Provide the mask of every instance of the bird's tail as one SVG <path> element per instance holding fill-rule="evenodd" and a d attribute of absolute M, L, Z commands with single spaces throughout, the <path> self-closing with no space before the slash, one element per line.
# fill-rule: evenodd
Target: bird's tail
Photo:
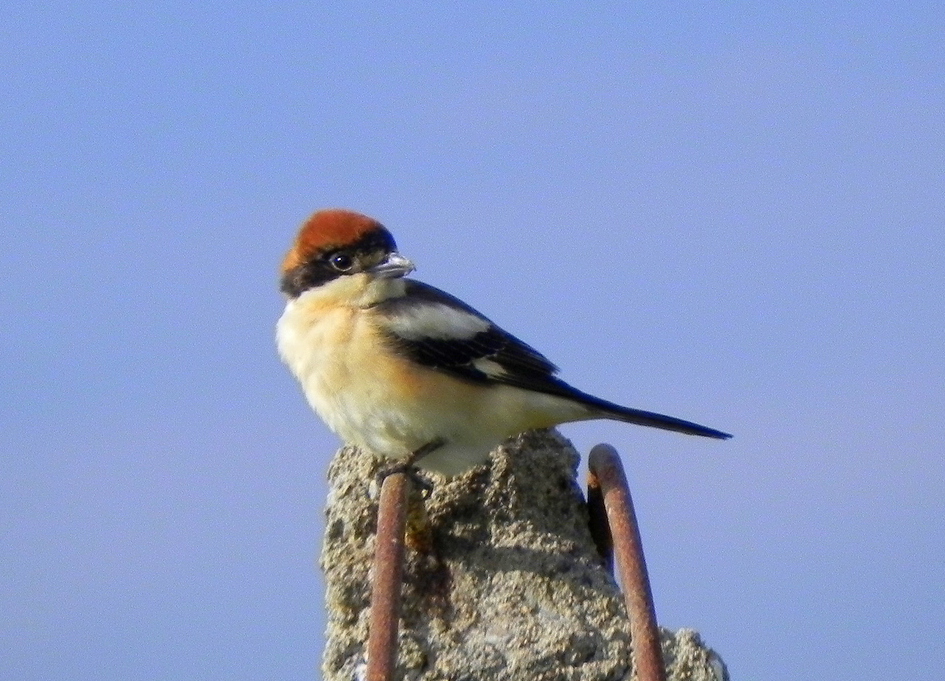
<path fill-rule="evenodd" d="M 730 439 L 733 435 L 714 429 L 674 417 L 652 412 L 625 407 L 587 394 L 581 394 L 586 405 L 600 412 L 602 417 L 638 425 L 657 428 L 692 435 L 721 439 Z"/>

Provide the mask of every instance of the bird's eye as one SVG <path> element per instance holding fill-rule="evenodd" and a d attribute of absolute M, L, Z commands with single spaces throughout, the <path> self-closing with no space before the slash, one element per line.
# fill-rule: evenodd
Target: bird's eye
<path fill-rule="evenodd" d="M 331 265 L 336 271 L 343 272 L 348 272 L 354 267 L 354 261 L 352 257 L 343 253 L 339 253 L 330 257 L 329 261 Z"/>

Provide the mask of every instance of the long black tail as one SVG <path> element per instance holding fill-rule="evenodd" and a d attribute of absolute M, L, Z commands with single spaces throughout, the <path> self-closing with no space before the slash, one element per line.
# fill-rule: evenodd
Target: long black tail
<path fill-rule="evenodd" d="M 724 432 L 671 416 L 621 406 L 581 392 L 584 402 L 589 406 L 599 410 L 604 417 L 629 423 L 693 435 L 721 439 L 730 439 L 732 435 Z"/>

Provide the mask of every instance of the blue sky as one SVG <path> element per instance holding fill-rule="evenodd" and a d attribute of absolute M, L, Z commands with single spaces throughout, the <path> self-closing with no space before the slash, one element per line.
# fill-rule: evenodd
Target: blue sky
<path fill-rule="evenodd" d="M 318 558 L 326 466 L 337 442 L 310 412 L 273 348 L 273 326 L 282 308 L 275 270 L 299 223 L 315 208 L 345 205 L 388 224 L 422 279 L 460 296 L 560 364 L 564 379 L 607 399 L 692 419 L 736 434 L 730 443 L 709 442 L 607 422 L 563 428 L 582 452 L 605 440 L 622 451 L 640 514 L 659 618 L 667 627 L 697 627 L 740 679 L 936 677 L 945 648 L 945 389 L 945 12 L 940 3 L 524 3 L 428 6 L 418 3 L 151 4 L 86 2 L 79 4 L 14 3 L 0 20 L 1 106 L 0 376 L 5 396 L 0 423 L 0 674 L 9 679 L 309 679 L 317 677 L 324 624 Z"/>

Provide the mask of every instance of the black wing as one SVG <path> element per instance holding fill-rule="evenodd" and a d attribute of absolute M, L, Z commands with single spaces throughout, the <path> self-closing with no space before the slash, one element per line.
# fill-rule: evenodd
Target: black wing
<path fill-rule="evenodd" d="M 445 292 L 421 282 L 407 279 L 407 295 L 378 304 L 376 310 L 391 320 L 409 318 L 423 320 L 432 329 L 441 329 L 443 333 L 410 334 L 393 323 L 388 326 L 388 340 L 396 351 L 425 366 L 476 382 L 498 382 L 538 391 L 573 397 L 569 387 L 554 376 L 558 369 L 538 351 L 496 326 L 478 311 Z"/>

